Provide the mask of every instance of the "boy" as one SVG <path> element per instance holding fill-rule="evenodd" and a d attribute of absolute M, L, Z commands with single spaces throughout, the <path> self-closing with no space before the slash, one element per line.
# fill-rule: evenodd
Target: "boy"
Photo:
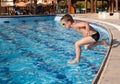
<path fill-rule="evenodd" d="M 61 22 L 64 27 L 70 29 L 68 28 L 73 28 L 77 31 L 81 33 L 84 37 L 83 39 L 79 40 L 75 43 L 76 54 L 76 58 L 73 60 L 68 62 L 68 63 L 73 64 L 74 63 L 78 63 L 80 60 L 81 48 L 80 48 L 83 44 L 85 48 L 85 49 L 89 49 L 94 47 L 95 46 L 100 44 L 104 44 L 105 46 L 109 48 L 109 44 L 105 41 L 107 40 L 98 41 L 100 37 L 100 36 L 99 32 L 98 32 L 91 27 L 88 22 L 74 22 L 74 21 L 71 15 L 67 14 L 65 15 L 61 18 Z"/>

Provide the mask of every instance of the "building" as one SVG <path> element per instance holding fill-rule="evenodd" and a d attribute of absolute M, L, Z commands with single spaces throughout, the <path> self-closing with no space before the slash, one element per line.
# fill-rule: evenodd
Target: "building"
<path fill-rule="evenodd" d="M 102 7 L 103 10 L 104 8 L 104 2 L 106 2 L 108 6 L 108 12 L 118 12 L 120 7 L 118 4 L 120 4 L 120 0 L 67 0 L 69 9 L 69 13 L 70 12 L 70 8 L 71 4 L 73 4 L 77 2 L 78 1 L 84 1 L 85 14 L 87 11 L 88 1 L 90 4 L 90 12 L 92 13 L 96 13 L 97 11 L 97 3 L 98 1 L 102 3 L 101 7 Z"/>
<path fill-rule="evenodd" d="M 27 8 L 28 11 L 28 8 L 30 12 L 32 9 L 31 3 L 34 7 L 34 14 L 37 14 L 37 10 L 38 12 L 37 8 L 39 4 L 41 4 L 45 6 L 46 4 L 49 5 L 47 4 L 52 4 L 54 1 L 56 8 L 55 10 L 57 10 L 58 4 L 60 1 L 62 1 L 66 2 L 67 7 L 66 5 L 68 11 L 67 11 L 68 13 L 74 13 L 73 7 L 76 2 L 79 1 L 84 2 L 84 7 L 82 9 L 83 13 L 87 13 L 88 12 L 93 13 L 97 13 L 99 11 L 98 8 L 98 2 L 101 2 L 101 9 L 103 10 L 105 9 L 104 5 L 105 6 L 104 2 L 105 3 L 107 4 L 107 12 L 113 12 L 111 13 L 115 12 L 119 12 L 119 7 L 120 9 L 119 3 L 120 5 L 120 0 L 39 0 L 40 1 L 36 0 L 0 0 L 0 16 L 3 12 L 7 12 L 9 15 L 9 13 L 11 9 L 17 1 L 18 5 L 20 4 L 19 2 L 21 2 L 21 1 L 25 3 L 21 3 L 21 6 L 22 7 L 23 5 L 23 8 Z M 49 6 L 46 6 L 46 9 L 49 10 Z M 75 6 L 74 8 L 76 10 L 77 10 Z M 71 8 L 72 8 L 72 12 L 71 12 Z M 89 8 L 87 7 L 90 6 Z M 82 12 L 77 12 L 80 13 Z"/>

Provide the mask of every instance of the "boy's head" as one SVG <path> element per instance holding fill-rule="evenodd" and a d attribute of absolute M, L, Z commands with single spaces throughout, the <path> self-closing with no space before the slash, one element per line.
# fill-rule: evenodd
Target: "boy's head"
<path fill-rule="evenodd" d="M 66 28 L 71 28 L 71 25 L 74 21 L 71 15 L 68 14 L 64 15 L 61 19 L 62 25 Z"/>

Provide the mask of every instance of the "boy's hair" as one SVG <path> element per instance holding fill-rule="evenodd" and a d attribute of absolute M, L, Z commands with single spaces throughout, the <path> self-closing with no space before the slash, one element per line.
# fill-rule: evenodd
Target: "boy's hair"
<path fill-rule="evenodd" d="M 74 21 L 71 15 L 67 14 L 66 14 L 60 19 L 63 20 L 64 18 L 65 21 L 69 21 L 73 23 Z"/>

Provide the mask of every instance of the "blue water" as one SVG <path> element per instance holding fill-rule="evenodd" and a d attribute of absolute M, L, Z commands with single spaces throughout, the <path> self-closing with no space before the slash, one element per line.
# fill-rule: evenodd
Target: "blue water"
<path fill-rule="evenodd" d="M 82 38 L 83 38 L 81 34 L 77 32 L 76 32 L 72 29 L 69 30 L 61 27 L 59 20 L 59 17 L 49 16 L 45 16 L 47 17 L 30 17 L 4 18 L 0 18 L 0 70 L 0 84 L 91 84 L 99 69 L 107 51 L 107 49 L 102 45 L 97 46 L 93 49 L 86 51 L 82 46 L 82 50 L 80 63 L 71 65 L 67 64 L 67 61 L 75 58 L 75 52 L 74 43 L 78 40 Z M 106 39 L 109 43 L 109 36 L 107 32 L 99 26 L 94 24 L 90 24 L 94 27 L 100 31 L 101 37 L 100 39 Z"/>

